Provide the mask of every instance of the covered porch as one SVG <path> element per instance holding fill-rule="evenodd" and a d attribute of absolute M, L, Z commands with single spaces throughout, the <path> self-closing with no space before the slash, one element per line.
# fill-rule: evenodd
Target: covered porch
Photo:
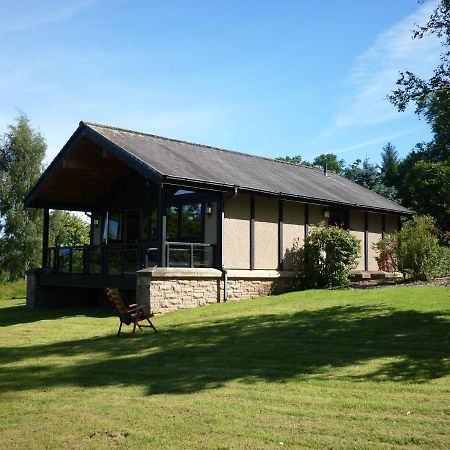
<path fill-rule="evenodd" d="M 136 271 L 153 267 L 222 268 L 222 192 L 207 190 L 181 183 L 166 182 L 161 175 L 133 156 L 117 149 L 106 139 L 88 129 L 84 128 L 75 133 L 49 167 L 25 200 L 26 207 L 42 208 L 44 212 L 42 255 L 42 270 L 39 277 L 40 283 L 45 285 L 101 288 L 109 286 L 135 289 Z M 50 212 L 54 209 L 85 212 L 90 219 L 90 236 L 88 244 L 81 246 L 54 247 L 49 245 Z"/>

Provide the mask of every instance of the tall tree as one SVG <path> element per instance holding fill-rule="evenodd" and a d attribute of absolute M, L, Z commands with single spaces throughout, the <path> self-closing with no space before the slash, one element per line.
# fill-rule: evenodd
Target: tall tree
<path fill-rule="evenodd" d="M 0 142 L 0 271 L 8 273 L 10 279 L 16 279 L 23 275 L 27 269 L 38 266 L 40 262 L 42 229 L 42 212 L 35 209 L 25 209 L 23 205 L 24 196 L 37 180 L 41 173 L 43 168 L 42 164 L 46 149 L 46 143 L 41 134 L 32 128 L 29 121 L 25 115 L 21 114 L 14 124 L 10 125 Z"/>
<path fill-rule="evenodd" d="M 370 163 L 369 159 L 365 157 L 364 161 L 358 159 L 344 170 L 344 176 L 354 182 L 360 185 L 394 201 L 397 201 L 397 192 L 395 188 L 386 186 L 383 182 L 381 174 L 377 166 Z"/>
<path fill-rule="evenodd" d="M 401 72 L 397 84 L 398 88 L 387 97 L 396 106 L 399 111 L 404 111 L 410 102 L 415 104 L 415 112 L 424 117 L 431 126 L 434 136 L 433 141 L 422 150 L 423 156 L 432 162 L 449 161 L 450 157 L 450 37 L 450 0 L 441 0 L 432 14 L 428 22 L 423 26 L 418 26 L 411 35 L 415 39 L 421 39 L 429 34 L 440 38 L 443 49 L 440 62 L 429 79 L 423 79 L 410 71 Z"/>
<path fill-rule="evenodd" d="M 327 164 L 327 169 L 336 172 L 337 174 L 341 174 L 344 172 L 345 162 L 343 159 L 338 159 L 337 155 L 331 153 L 326 154 L 321 154 L 313 160 L 313 165 L 317 167 L 324 167 L 325 163 Z"/>
<path fill-rule="evenodd" d="M 381 173 L 382 178 L 384 185 L 392 187 L 397 186 L 398 178 L 398 174 L 399 158 L 398 153 L 393 145 L 389 141 L 383 148 L 381 158 L 382 156 Z"/>

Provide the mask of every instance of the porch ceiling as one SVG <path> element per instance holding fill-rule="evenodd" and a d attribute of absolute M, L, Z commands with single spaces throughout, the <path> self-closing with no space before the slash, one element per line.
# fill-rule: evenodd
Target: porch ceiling
<path fill-rule="evenodd" d="M 126 185 L 128 179 L 129 180 L 143 177 L 110 153 L 84 136 L 79 134 L 71 143 L 70 147 L 55 162 L 54 166 L 49 168 L 34 190 L 29 193 L 26 199 L 26 206 L 89 211 L 96 210 L 114 191 L 119 192 L 122 185 Z"/>

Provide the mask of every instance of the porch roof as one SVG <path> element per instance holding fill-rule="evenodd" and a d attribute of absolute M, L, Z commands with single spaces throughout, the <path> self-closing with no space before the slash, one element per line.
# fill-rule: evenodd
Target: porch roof
<path fill-rule="evenodd" d="M 88 122 L 82 122 L 72 138 L 80 134 L 110 152 L 117 158 L 157 184 L 168 183 L 226 191 L 232 190 L 237 186 L 241 192 L 275 195 L 282 198 L 302 200 L 307 202 L 356 207 L 369 210 L 377 210 L 389 213 L 412 214 L 409 210 L 377 194 L 330 171 L 326 177 L 320 169 L 277 161 L 271 159 L 199 144 Z M 32 197 L 38 192 L 45 178 L 50 176 L 56 161 L 64 156 L 64 147 L 24 201 L 32 206 Z"/>

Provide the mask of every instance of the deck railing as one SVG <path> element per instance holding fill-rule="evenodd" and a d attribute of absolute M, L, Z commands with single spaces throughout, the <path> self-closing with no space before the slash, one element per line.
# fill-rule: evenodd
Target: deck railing
<path fill-rule="evenodd" d="M 66 247 L 49 247 L 47 255 L 48 268 L 51 272 L 67 274 L 102 275 L 121 275 L 132 274 L 141 269 L 155 266 L 159 264 L 159 249 L 155 244 L 151 243 L 141 244 L 107 244 Z M 166 266 L 171 267 L 214 267 L 215 253 L 215 246 L 210 244 L 178 242 L 166 242 Z"/>

